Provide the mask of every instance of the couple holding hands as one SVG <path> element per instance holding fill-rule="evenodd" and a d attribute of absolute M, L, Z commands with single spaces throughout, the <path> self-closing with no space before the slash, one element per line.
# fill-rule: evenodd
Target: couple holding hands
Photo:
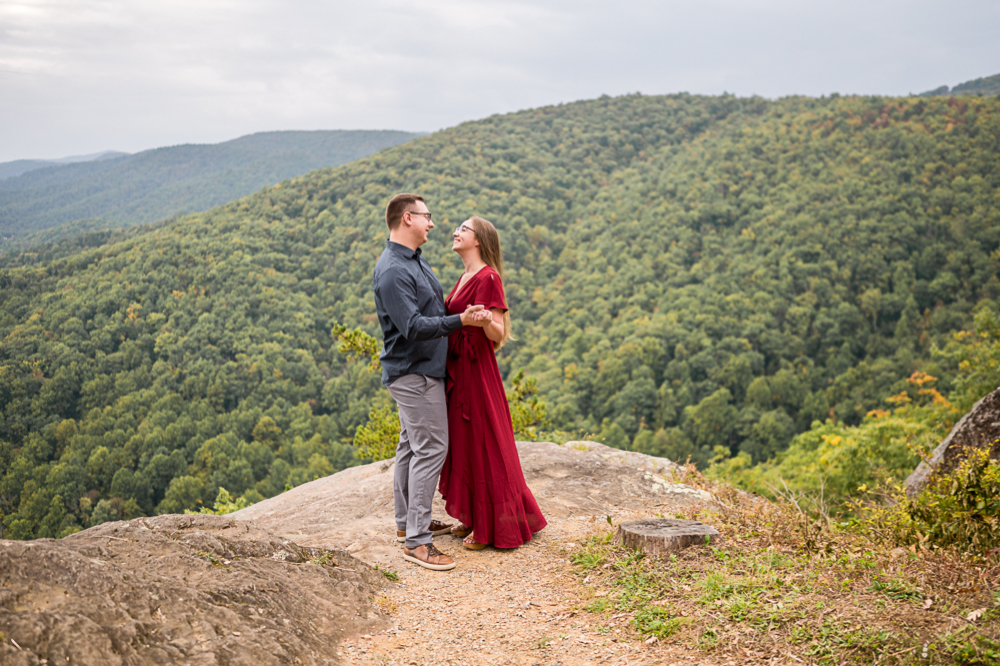
<path fill-rule="evenodd" d="M 448 532 L 463 539 L 463 547 L 477 551 L 490 545 L 500 548 L 517 548 L 547 524 L 524 479 L 515 445 L 510 413 L 495 354 L 511 336 L 510 319 L 502 284 L 503 266 L 498 232 L 489 221 L 475 216 L 461 223 L 453 234 L 453 249 L 463 260 L 465 271 L 447 298 L 420 249 L 435 225 L 422 196 L 400 193 L 389 202 L 385 214 L 390 238 L 374 269 L 373 282 L 377 314 L 384 336 L 382 381 L 398 405 L 400 436 L 395 459 L 394 490 L 396 530 L 406 560 L 432 570 L 454 569 L 455 561 L 437 549 L 431 537 Z M 461 523 L 455 527 L 430 518 L 436 483 L 445 500 L 447 513 Z"/>

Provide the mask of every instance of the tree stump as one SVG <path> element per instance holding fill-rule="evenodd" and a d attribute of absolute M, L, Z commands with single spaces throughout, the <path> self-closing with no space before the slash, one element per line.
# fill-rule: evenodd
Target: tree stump
<path fill-rule="evenodd" d="M 617 536 L 627 546 L 652 555 L 675 552 L 693 545 L 719 542 L 721 534 L 713 527 L 696 521 L 660 518 L 651 518 L 624 522 L 618 526 Z"/>

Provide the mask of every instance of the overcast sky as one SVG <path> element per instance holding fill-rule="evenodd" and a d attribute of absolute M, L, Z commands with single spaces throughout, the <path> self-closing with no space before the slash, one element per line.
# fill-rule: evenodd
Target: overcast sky
<path fill-rule="evenodd" d="M 496 113 L 628 92 L 763 95 L 850 93 L 909 94 L 1000 72 L 1000 3 L 995 0 L 726 0 L 594 1 L 354 0 L 0 0 L 0 162 L 21 158 L 54 158 L 111 149 L 132 152 L 169 144 L 219 142 L 256 131 L 294 129 L 392 129 L 432 131 Z"/>

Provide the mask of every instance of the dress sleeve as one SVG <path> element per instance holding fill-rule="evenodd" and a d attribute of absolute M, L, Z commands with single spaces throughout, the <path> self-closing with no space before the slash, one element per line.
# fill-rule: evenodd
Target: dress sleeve
<path fill-rule="evenodd" d="M 485 275 L 478 283 L 474 297 L 473 304 L 482 305 L 487 309 L 500 308 L 498 309 L 507 310 L 506 300 L 504 294 L 502 283 L 500 277 L 491 269 L 489 274 Z"/>

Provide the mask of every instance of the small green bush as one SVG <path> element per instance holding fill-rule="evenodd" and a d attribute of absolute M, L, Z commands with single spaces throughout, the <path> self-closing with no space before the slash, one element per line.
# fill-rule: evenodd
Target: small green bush
<path fill-rule="evenodd" d="M 247 507 L 255 503 L 254 496 L 259 497 L 259 493 L 253 491 L 249 491 L 234 501 L 229 492 L 225 488 L 220 487 L 212 508 L 203 507 L 198 511 L 184 510 L 184 514 L 194 514 L 225 515 Z"/>
<path fill-rule="evenodd" d="M 914 498 L 907 497 L 900 485 L 892 489 L 888 503 L 857 505 L 863 518 L 857 524 L 860 529 L 869 530 L 878 538 L 896 545 L 920 544 L 942 548 L 953 547 L 973 553 L 982 554 L 1000 545 L 1000 462 L 990 458 L 991 443 L 968 451 L 964 460 L 952 472 L 932 478 L 930 484 Z"/>
<path fill-rule="evenodd" d="M 394 457 L 399 440 L 400 432 L 399 416 L 395 409 L 390 406 L 370 409 L 368 423 L 357 427 L 353 443 L 357 450 L 355 456 L 360 459 L 369 459 L 376 461 L 389 459 Z"/>

